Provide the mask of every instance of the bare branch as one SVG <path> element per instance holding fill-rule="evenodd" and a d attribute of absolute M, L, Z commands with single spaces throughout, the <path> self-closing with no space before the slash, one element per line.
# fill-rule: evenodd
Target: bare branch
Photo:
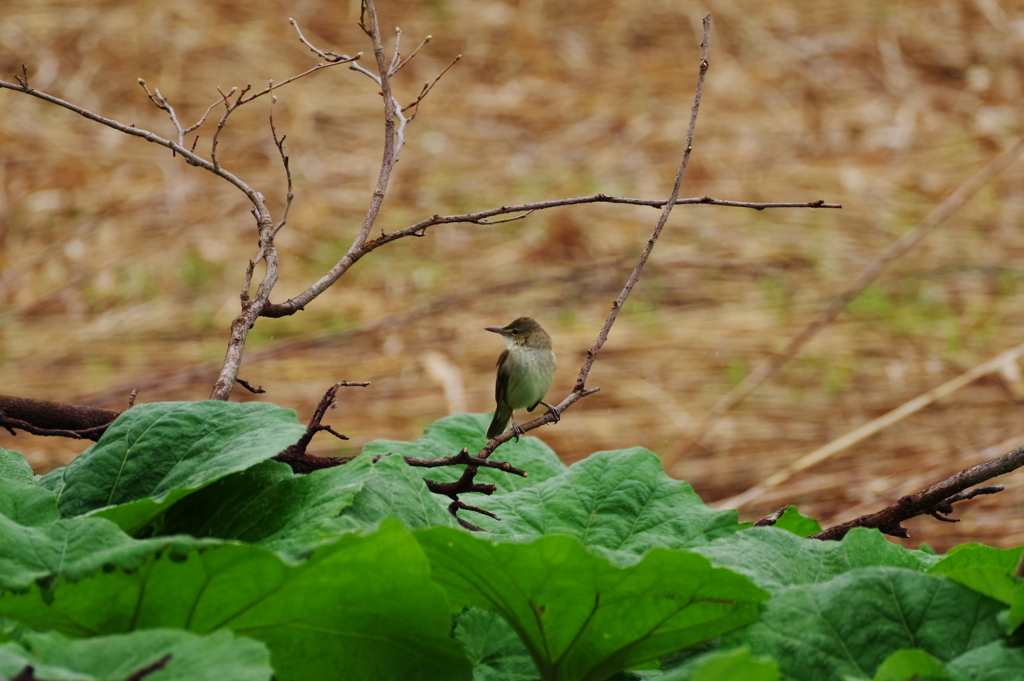
<path fill-rule="evenodd" d="M 455 57 L 441 72 L 434 80 L 425 84 L 416 99 L 408 105 L 402 108 L 402 112 L 415 108 L 416 110 L 409 117 L 410 122 L 414 118 L 418 112 L 418 106 L 437 83 L 457 62 L 461 60 L 462 54 Z"/>
<path fill-rule="evenodd" d="M 685 149 L 670 197 L 663 207 L 661 215 L 652 234 L 635 267 L 617 299 L 613 302 L 611 311 L 593 346 L 588 350 L 586 359 L 578 375 L 574 392 L 582 392 L 585 388 L 586 380 L 599 351 L 607 339 L 608 334 L 617 317 L 619 311 L 635 285 L 676 203 L 691 153 L 696 122 L 700 106 L 705 76 L 709 66 L 708 59 L 708 48 L 711 24 L 710 14 L 704 17 L 698 80 L 688 128 Z"/>
<path fill-rule="evenodd" d="M 251 393 L 256 394 L 263 394 L 267 391 L 261 386 L 253 386 L 247 381 L 236 376 L 235 382 Z"/>
<path fill-rule="evenodd" d="M 400 61 L 393 71 L 391 75 L 394 75 L 410 61 L 412 60 L 423 47 L 431 41 L 432 36 L 428 34 L 423 40 L 407 58 Z M 396 46 L 396 56 L 397 54 L 397 44 Z"/>
<path fill-rule="evenodd" d="M 287 189 L 286 202 L 281 219 L 273 230 L 274 236 L 285 226 L 294 197 L 292 176 L 290 170 L 290 160 L 284 149 L 284 143 L 287 136 L 282 136 L 279 140 L 273 118 L 273 111 L 271 110 L 269 121 L 273 139 L 278 150 L 286 173 L 287 185 Z M 276 96 L 273 96 L 271 102 L 276 104 Z"/>
<path fill-rule="evenodd" d="M 220 167 L 216 155 L 219 137 L 225 126 L 228 118 L 232 112 L 242 105 L 242 98 L 252 86 L 247 85 L 241 91 L 233 104 L 229 99 L 237 90 L 237 88 L 232 88 L 227 95 L 221 93 L 225 111 L 219 120 L 216 130 L 214 133 L 211 145 L 211 160 L 215 167 Z"/>
<path fill-rule="evenodd" d="M 527 477 L 527 471 L 513 467 L 507 462 L 483 460 L 469 455 L 465 448 L 457 454 L 449 457 L 430 458 L 410 457 L 402 457 L 409 466 L 430 468 L 464 464 L 496 469 L 522 477 Z"/>
<path fill-rule="evenodd" d="M 294 471 L 300 473 L 306 473 L 316 470 L 336 466 L 349 461 L 352 457 L 343 458 L 335 457 L 318 457 L 307 454 L 306 450 L 316 433 L 326 431 L 340 439 L 347 440 L 347 436 L 341 434 L 334 430 L 330 426 L 322 424 L 322 420 L 328 410 L 336 406 L 336 398 L 338 390 L 342 387 L 367 387 L 370 382 L 358 382 L 340 381 L 331 386 L 322 397 L 309 422 L 306 431 L 297 443 L 289 447 L 273 458 L 291 466 Z"/>
<path fill-rule="evenodd" d="M 965 492 L 969 488 L 993 478 L 1010 472 L 1024 466 L 1024 446 L 994 460 L 983 463 L 960 472 L 920 492 L 904 497 L 882 510 L 824 530 L 810 537 L 818 539 L 840 540 L 854 527 L 865 527 L 878 528 L 885 534 L 906 538 L 908 532 L 900 525 L 904 521 L 919 515 L 949 514 L 952 510 L 951 504 L 982 494 L 1001 492 L 1002 486 L 985 487 Z"/>
<path fill-rule="evenodd" d="M 187 163 L 204 169 L 226 180 L 244 193 L 255 206 L 261 202 L 256 191 L 236 176 L 208 161 L 182 145 L 163 138 L 156 134 L 130 125 L 126 125 L 104 117 L 65 101 L 55 96 L 14 83 L 0 81 L 0 89 L 10 89 L 28 94 L 71 111 L 83 117 L 129 135 L 141 138 L 170 150 L 174 153 L 181 155 Z"/>
<path fill-rule="evenodd" d="M 535 211 L 559 207 L 595 203 L 605 203 L 646 206 L 663 209 L 669 202 L 665 199 L 644 199 L 598 195 L 594 195 L 507 206 L 470 213 L 445 216 L 436 215 L 394 232 L 383 234 L 378 238 L 366 241 L 361 248 L 351 250 L 314 284 L 290 300 L 280 303 L 268 305 L 263 314 L 272 317 L 288 316 L 302 309 L 329 287 L 362 257 L 379 247 L 405 237 L 423 236 L 427 228 L 435 225 L 465 223 L 487 226 L 521 219 Z M 771 208 L 815 208 L 842 209 L 841 204 L 827 204 L 820 200 L 806 203 L 755 203 L 712 199 L 708 197 L 676 199 L 675 205 L 692 205 L 701 204 L 740 207 L 761 210 Z M 507 220 L 488 220 L 494 216 L 523 213 Z"/>
<path fill-rule="evenodd" d="M 14 428 L 36 435 L 66 437 L 76 439 L 98 440 L 120 412 L 47 401 L 0 395 L 0 427 L 14 435 Z"/>
<path fill-rule="evenodd" d="M 179 145 L 184 145 L 184 136 L 186 132 L 179 123 L 174 109 L 157 88 L 154 92 L 150 92 L 146 83 L 142 78 L 138 78 L 138 82 L 144 90 L 151 101 L 160 109 L 168 113 L 171 122 L 178 134 L 178 141 Z M 195 128 L 191 128 L 190 131 Z"/>

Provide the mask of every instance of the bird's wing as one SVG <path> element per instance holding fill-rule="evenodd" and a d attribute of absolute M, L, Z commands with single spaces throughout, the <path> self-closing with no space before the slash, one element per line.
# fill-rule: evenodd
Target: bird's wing
<path fill-rule="evenodd" d="M 497 373 L 495 389 L 495 400 L 497 404 L 501 404 L 507 391 L 507 387 L 509 383 L 511 370 L 509 365 L 505 361 L 509 351 L 506 349 L 500 354 L 497 364 Z"/>

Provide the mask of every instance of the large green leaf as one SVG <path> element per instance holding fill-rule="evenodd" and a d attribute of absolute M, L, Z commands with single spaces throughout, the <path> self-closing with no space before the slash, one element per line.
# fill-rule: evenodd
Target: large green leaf
<path fill-rule="evenodd" d="M 454 601 L 498 612 L 512 627 L 529 650 L 543 679 L 599 680 L 619 671 L 740 627 L 756 619 L 758 606 L 768 595 L 743 577 L 728 570 L 712 567 L 704 557 L 688 552 L 654 549 L 632 567 L 623 568 L 587 551 L 575 537 L 545 536 L 530 543 L 494 542 L 454 529 L 438 527 L 414 533 L 430 560 L 437 581 L 447 587 Z"/>
<path fill-rule="evenodd" d="M 55 520 L 59 517 L 55 494 L 36 484 L 32 469 L 20 454 L 16 452 L 0 449 L 0 514 L 9 518 L 23 525 L 41 525 Z"/>
<path fill-rule="evenodd" d="M 28 665 L 33 666 L 35 679 L 74 679 L 78 681 L 111 681 L 125 679 L 167 657 L 163 668 L 144 678 L 165 681 L 269 681 L 272 673 L 267 648 L 261 643 L 223 631 L 205 637 L 178 630 L 153 630 L 80 640 L 71 640 L 54 633 L 26 633 L 15 643 L 0 644 L 0 677 L 13 678 Z"/>
<path fill-rule="evenodd" d="M 146 525 L 177 500 L 231 473 L 243 470 L 274 456 L 299 439 L 306 429 L 296 421 L 294 412 L 271 404 L 206 401 L 202 402 L 172 402 L 138 405 L 121 414 L 95 444 L 66 467 L 44 477 L 43 483 L 57 494 L 60 513 L 66 517 L 102 510 L 97 514 L 114 521 L 131 534 Z"/>
<path fill-rule="evenodd" d="M 1002 638 L 996 616 L 1002 607 L 999 603 L 952 581 L 911 570 L 889 567 L 856 568 L 826 582 L 806 584 L 776 591 L 755 624 L 730 636 L 724 646 L 749 645 L 754 652 L 775 657 L 785 675 L 797 681 L 841 681 L 846 676 L 870 679 L 884 660 L 894 652 L 903 649 L 920 649 L 945 662 Z"/>
<path fill-rule="evenodd" d="M 413 442 L 378 440 L 365 444 L 362 455 L 393 455 L 429 458 L 440 458 L 454 455 L 466 447 L 473 456 L 488 442 L 484 435 L 490 416 L 478 414 L 459 414 L 438 420 L 426 428 L 424 436 Z M 544 442 L 534 437 L 522 437 L 519 442 L 512 441 L 502 445 L 490 458 L 506 462 L 527 472 L 527 478 L 486 468 L 478 469 L 476 482 L 496 485 L 498 495 L 530 486 L 547 479 L 565 470 L 565 466 Z M 461 476 L 463 466 L 421 469 L 422 476 L 441 482 L 455 481 Z"/>
<path fill-rule="evenodd" d="M 880 566 L 899 567 L 922 571 L 941 559 L 931 554 L 905 549 L 885 539 L 876 529 L 856 528 L 847 534 L 841 542 L 807 540 L 787 531 L 771 527 L 754 527 L 693 550 L 711 559 L 714 564 L 724 566 L 746 575 L 760 586 L 773 592 L 790 586 L 821 583 L 857 567 Z"/>
<path fill-rule="evenodd" d="M 699 656 L 679 667 L 664 674 L 653 677 L 658 681 L 777 681 L 780 677 L 777 663 L 773 659 L 753 656 L 748 648 L 741 647 L 729 650 L 716 650 Z"/>
<path fill-rule="evenodd" d="M 501 518 L 501 522 L 485 517 L 473 522 L 500 535 L 524 538 L 555 534 L 566 534 L 576 537 L 585 545 L 640 555 L 654 547 L 681 548 L 704 545 L 713 539 L 731 534 L 739 529 L 735 511 L 716 511 L 706 506 L 687 482 L 669 479 L 656 455 L 643 448 L 598 452 L 573 465 L 561 474 L 533 486 L 488 501 L 484 506 Z"/>
<path fill-rule="evenodd" d="M 34 477 L 31 466 L 25 460 L 20 453 L 0 448 L 0 480 L 13 482 L 30 483 L 33 481 Z"/>
<path fill-rule="evenodd" d="M 958 674 L 972 681 L 1024 681 L 1024 647 L 1009 647 L 1003 640 L 973 649 L 954 659 L 946 667 L 952 674 Z"/>
<path fill-rule="evenodd" d="M 952 681 L 966 681 L 965 677 L 952 675 L 944 662 L 923 650 L 917 649 L 903 649 L 890 654 L 878 667 L 872 681 L 915 681 L 943 679 L 948 679 Z"/>
<path fill-rule="evenodd" d="M 456 638 L 461 642 L 472 665 L 474 681 L 534 681 L 540 676 L 528 651 L 511 626 L 497 613 L 476 608 L 471 608 L 458 616 L 455 632 Z"/>
<path fill-rule="evenodd" d="M 128 569 L 134 569 L 169 541 L 165 539 L 137 541 L 128 536 L 116 525 L 104 519 L 88 517 L 62 519 L 39 526 L 23 526 L 4 516 L 0 516 L 0 589 L 24 590 L 37 580 L 56 577 L 75 582 L 109 564 Z M 179 536 L 175 540 L 179 545 L 189 542 L 199 546 L 202 542 Z"/>
<path fill-rule="evenodd" d="M 1010 634 L 1024 624 L 1024 579 L 1016 576 L 1015 572 L 1024 551 L 1024 546 L 1013 549 L 1000 549 L 974 544 L 953 547 L 948 556 L 931 568 L 930 572 L 943 575 L 977 591 L 1011 606 L 1008 614 L 1007 629 Z"/>
<path fill-rule="evenodd" d="M 128 563 L 111 559 L 97 571 L 74 582 L 60 578 L 35 583 L 25 592 L 0 594 L 0 617 L 9 617 L 29 628 L 53 629 L 72 636 L 111 634 L 151 628 L 178 628 L 202 634 L 225 628 L 264 642 L 270 650 L 276 678 L 309 681 L 336 679 L 341 671 L 361 678 L 468 679 L 469 664 L 450 634 L 450 609 L 441 589 L 430 580 L 430 568 L 420 547 L 398 521 L 388 520 L 370 535 L 347 534 L 317 549 L 308 560 L 292 565 L 264 547 L 209 540 L 198 546 L 195 541 L 136 542 L 145 555 L 130 554 Z"/>
<path fill-rule="evenodd" d="M 374 526 L 387 516 L 396 517 L 411 528 L 454 524 L 454 519 L 444 508 L 439 497 L 430 493 L 422 479 L 423 469 L 408 466 L 401 457 L 385 457 L 376 462 L 370 457 L 362 455 L 342 465 L 304 475 L 294 475 L 286 464 L 269 461 L 226 477 L 181 500 L 165 513 L 163 530 L 165 534 L 187 533 L 196 536 L 235 539 L 262 545 L 300 557 L 324 541 L 331 541 L 337 534 Z"/>

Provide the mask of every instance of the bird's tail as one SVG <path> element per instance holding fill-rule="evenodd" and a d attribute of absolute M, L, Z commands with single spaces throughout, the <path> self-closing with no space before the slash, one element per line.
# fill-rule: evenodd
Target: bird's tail
<path fill-rule="evenodd" d="M 486 437 L 491 439 L 501 434 L 505 430 L 512 415 L 512 411 L 498 404 L 492 420 L 487 430 Z"/>

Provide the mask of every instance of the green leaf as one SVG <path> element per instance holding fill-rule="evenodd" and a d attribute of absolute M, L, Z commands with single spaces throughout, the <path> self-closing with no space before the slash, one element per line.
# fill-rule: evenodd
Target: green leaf
<path fill-rule="evenodd" d="M 930 572 L 943 575 L 972 589 L 1011 606 L 1008 622 L 1008 633 L 1012 633 L 1024 623 L 1024 580 L 1014 574 L 1024 552 L 1024 546 L 1013 549 L 1000 549 L 974 544 L 968 544 L 952 548 L 948 556 L 931 568 Z"/>
<path fill-rule="evenodd" d="M 504 536 L 532 537 L 555 534 L 565 534 L 578 538 L 584 545 L 639 555 L 655 547 L 684 548 L 706 544 L 715 538 L 725 536 L 738 530 L 736 511 L 716 511 L 706 506 L 688 483 L 669 478 L 656 455 L 642 447 L 596 453 L 573 465 L 563 473 L 531 487 L 487 501 L 486 507 L 501 518 L 501 522 L 484 517 L 474 521 L 486 529 Z"/>
<path fill-rule="evenodd" d="M 1018 647 L 1009 648 L 1002 640 L 969 651 L 950 662 L 947 666 L 950 673 L 958 674 L 973 681 L 1024 681 L 1024 648 Z"/>
<path fill-rule="evenodd" d="M 0 594 L 0 616 L 16 619 L 25 627 L 53 629 L 74 636 L 108 634 L 153 628 L 182 628 L 202 635 L 223 628 L 264 642 L 270 650 L 276 678 L 309 681 L 337 679 L 340 671 L 362 678 L 469 679 L 469 665 L 451 634 L 450 608 L 441 589 L 430 580 L 430 568 L 420 547 L 398 521 L 388 519 L 374 534 L 343 534 L 335 542 L 319 547 L 308 560 L 292 565 L 267 548 L 229 542 L 170 539 L 134 542 L 141 548 L 123 561 L 111 559 L 94 573 L 75 582 L 60 578 L 32 585 L 27 592 Z"/>
<path fill-rule="evenodd" d="M 759 620 L 748 628 L 729 637 L 722 646 L 749 645 L 754 653 L 769 655 L 777 660 L 784 675 L 798 681 L 827 681 L 847 677 L 872 678 L 883 661 L 895 651 L 906 648 L 918 648 L 943 661 L 948 661 L 972 649 L 997 640 L 1001 637 L 996 616 L 1001 607 L 998 603 L 949 580 L 910 570 L 889 567 L 856 568 L 827 582 L 805 584 L 777 591 L 765 606 Z"/>
<path fill-rule="evenodd" d="M 896 651 L 886 658 L 878 668 L 872 681 L 925 681 L 929 679 L 952 679 L 956 681 L 961 681 L 963 677 L 950 675 L 946 665 L 940 660 L 923 650 L 917 649 L 904 649 Z"/>
<path fill-rule="evenodd" d="M 401 456 L 428 458 L 440 458 L 454 455 L 466 447 L 473 456 L 486 445 L 485 432 L 490 420 L 489 415 L 475 414 L 459 414 L 438 420 L 426 428 L 424 436 L 413 442 L 378 440 L 368 443 L 363 450 L 363 456 L 395 454 Z M 496 485 L 498 495 L 533 485 L 560 473 L 566 468 L 551 448 L 538 438 L 523 436 L 519 441 L 506 442 L 490 458 L 506 462 L 529 473 L 527 478 L 486 468 L 477 469 L 476 482 Z M 421 469 L 422 476 L 441 482 L 456 481 L 461 475 L 463 466 Z"/>
<path fill-rule="evenodd" d="M 939 560 L 936 556 L 903 548 L 886 540 L 876 529 L 856 528 L 847 534 L 841 542 L 806 540 L 790 532 L 772 527 L 754 527 L 693 550 L 711 559 L 714 564 L 724 566 L 746 575 L 760 586 L 774 593 L 787 587 L 825 582 L 854 568 L 874 566 L 891 566 L 923 571 Z"/>
<path fill-rule="evenodd" d="M 271 404 L 207 401 L 203 402 L 169 402 L 138 405 L 121 414 L 94 445 L 59 472 L 46 476 L 45 481 L 57 494 L 60 513 L 65 517 L 94 512 L 115 522 L 131 534 L 151 521 L 177 500 L 231 473 L 243 470 L 274 456 L 299 439 L 306 429 L 296 421 L 294 412 Z"/>
<path fill-rule="evenodd" d="M 780 677 L 777 663 L 772 658 L 754 657 L 746 646 L 729 650 L 717 650 L 702 655 L 688 662 L 684 665 L 661 676 L 656 677 L 657 681 L 740 681 L 778 681 Z"/>
<path fill-rule="evenodd" d="M 346 516 L 368 524 L 374 524 L 389 516 L 397 518 L 410 528 L 423 528 L 438 525 L 455 526 L 456 522 L 446 509 L 451 500 L 429 492 L 423 480 L 424 476 L 433 477 L 433 472 L 441 469 L 426 469 L 410 466 L 399 456 L 382 457 L 376 463 L 363 452 L 355 461 L 363 460 L 361 464 L 366 466 L 366 480 L 363 488 L 355 498 L 351 507 L 346 510 Z"/>
<path fill-rule="evenodd" d="M 187 534 L 198 537 L 214 537 L 256 543 L 277 550 L 287 550 L 296 554 L 307 553 L 319 543 L 341 532 L 365 529 L 364 523 L 339 523 L 339 515 L 353 500 L 362 487 L 362 482 L 349 479 L 349 464 L 304 475 L 295 475 L 287 464 L 274 461 L 265 461 L 249 469 L 227 476 L 180 500 L 166 511 L 161 533 L 166 535 Z"/>
<path fill-rule="evenodd" d="M 21 455 L 16 452 L 0 449 L 0 514 L 5 516 L 22 525 L 41 525 L 59 518 L 55 497 L 53 493 L 37 484 L 31 468 Z"/>
<path fill-rule="evenodd" d="M 33 482 L 34 477 L 33 472 L 31 467 L 20 453 L 0 448 L 0 480 L 27 484 Z"/>
<path fill-rule="evenodd" d="M 165 540 L 136 541 L 127 535 L 116 525 L 104 519 L 87 517 L 63 519 L 39 526 L 24 526 L 4 516 L 0 516 L 0 589 L 24 590 L 37 580 L 54 576 L 74 581 L 100 569 L 108 563 L 132 569 L 165 544 Z M 180 542 L 186 542 L 189 538 L 176 538 Z"/>
<path fill-rule="evenodd" d="M 528 544 L 488 541 L 458 530 L 440 527 L 415 532 L 433 567 L 436 581 L 444 585 L 455 602 L 496 611 L 512 626 L 529 651 L 543 679 L 596 680 L 743 626 L 756 618 L 758 606 L 768 595 L 738 574 L 712 567 L 706 559 L 693 553 L 656 549 L 632 567 L 620 568 L 586 550 L 575 537 L 544 536 Z"/>
<path fill-rule="evenodd" d="M 454 519 L 444 508 L 448 501 L 430 493 L 422 479 L 423 469 L 408 466 L 401 457 L 385 457 L 374 463 L 371 457 L 361 455 L 343 465 L 295 476 L 287 465 L 274 461 L 269 461 L 226 477 L 179 501 L 165 513 L 163 534 L 187 533 L 195 536 L 234 539 L 255 543 L 298 557 L 304 556 L 318 544 L 332 540 L 340 533 L 361 530 L 374 526 L 387 516 L 396 517 L 411 529 L 436 525 L 454 525 Z"/>
<path fill-rule="evenodd" d="M 29 664 L 34 668 L 34 678 L 91 681 L 105 681 L 125 679 L 168 656 L 165 666 L 150 677 L 163 681 L 269 681 L 272 673 L 267 648 L 261 643 L 223 631 L 205 637 L 178 630 L 163 630 L 155 629 L 82 640 L 70 640 L 56 633 L 25 633 L 18 643 L 0 644 L 0 677 L 13 678 Z"/>
<path fill-rule="evenodd" d="M 786 530 L 800 537 L 807 537 L 821 531 L 821 526 L 816 519 L 801 515 L 795 506 L 788 506 L 773 526 L 777 528 Z"/>
<path fill-rule="evenodd" d="M 471 608 L 458 616 L 455 632 L 456 638 L 461 642 L 472 665 L 474 681 L 533 681 L 539 678 L 539 673 L 528 651 L 511 626 L 496 613 L 476 608 Z"/>

